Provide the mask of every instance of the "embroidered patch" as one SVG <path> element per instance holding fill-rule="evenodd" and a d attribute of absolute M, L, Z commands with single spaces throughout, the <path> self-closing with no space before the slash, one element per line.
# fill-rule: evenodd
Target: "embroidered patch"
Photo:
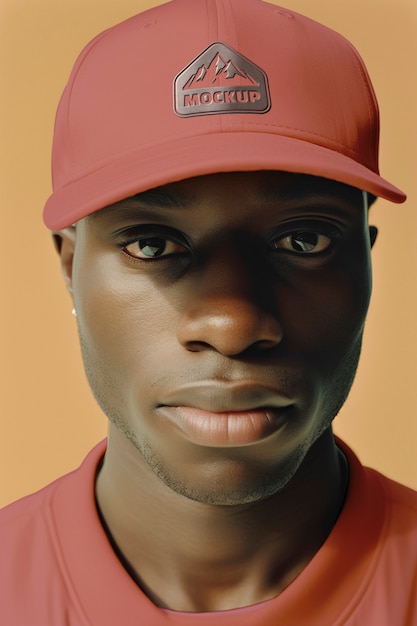
<path fill-rule="evenodd" d="M 266 113 L 271 107 L 270 97 L 267 77 L 264 71 L 233 49 L 223 43 L 217 42 L 212 44 L 199 55 L 184 69 L 176 77 L 174 83 L 174 103 L 175 113 L 181 117 L 226 113 Z"/>

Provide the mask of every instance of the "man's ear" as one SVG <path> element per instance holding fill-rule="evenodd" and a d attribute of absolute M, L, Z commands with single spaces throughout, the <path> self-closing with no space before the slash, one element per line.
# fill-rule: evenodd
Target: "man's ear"
<path fill-rule="evenodd" d="M 60 257 L 62 273 L 68 290 L 72 295 L 72 286 L 73 264 L 75 246 L 76 236 L 76 226 L 71 226 L 59 231 L 54 231 L 52 234 L 54 246 Z"/>
<path fill-rule="evenodd" d="M 370 242 L 371 248 L 372 248 L 377 238 L 378 232 L 378 230 L 376 226 L 369 226 L 369 230 Z"/>

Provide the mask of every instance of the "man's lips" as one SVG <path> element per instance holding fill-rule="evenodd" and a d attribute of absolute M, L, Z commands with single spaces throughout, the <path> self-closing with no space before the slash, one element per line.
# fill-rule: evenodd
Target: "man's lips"
<path fill-rule="evenodd" d="M 248 381 L 235 382 L 215 381 L 204 381 L 186 385 L 167 394 L 157 408 L 158 412 L 174 424 L 187 438 L 195 443 L 206 446 L 235 446 L 252 444 L 267 438 L 282 428 L 288 418 L 288 409 L 295 405 L 295 400 L 286 396 L 275 388 Z"/>
<path fill-rule="evenodd" d="M 215 413 L 188 406 L 164 406 L 157 410 L 176 425 L 189 440 L 199 445 L 216 447 L 239 446 L 253 444 L 267 438 L 280 429 L 285 423 L 287 417 L 285 409 L 255 409 L 239 412 Z"/>
<path fill-rule="evenodd" d="M 158 405 L 177 406 L 192 406 L 213 413 L 239 412 L 268 407 L 273 408 L 284 408 L 294 404 L 296 400 L 281 389 L 250 380 L 235 381 L 213 380 L 205 380 L 186 384 L 164 393 Z"/>

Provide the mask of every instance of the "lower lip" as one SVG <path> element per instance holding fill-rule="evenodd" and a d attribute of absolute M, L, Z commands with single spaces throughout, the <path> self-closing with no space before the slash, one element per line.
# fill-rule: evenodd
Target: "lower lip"
<path fill-rule="evenodd" d="M 211 446 L 238 446 L 252 444 L 266 439 L 281 429 L 286 420 L 286 408 L 262 409 L 238 412 L 214 413 L 193 407 L 181 406 L 162 406 L 159 410 L 175 424 L 186 436 L 190 440 L 200 445 Z"/>

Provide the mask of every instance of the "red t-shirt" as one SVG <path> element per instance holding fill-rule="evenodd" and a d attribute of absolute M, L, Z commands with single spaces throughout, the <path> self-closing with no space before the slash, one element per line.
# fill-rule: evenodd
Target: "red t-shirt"
<path fill-rule="evenodd" d="M 0 512 L 0 624 L 7 626 L 417 626 L 417 493 L 384 477 L 375 471 L 363 467 L 345 444 L 340 444 L 349 459 L 350 481 L 346 503 L 329 537 L 309 564 L 287 589 L 274 599 L 244 608 L 212 613 L 182 613 L 156 607 L 133 581 L 114 553 L 100 523 L 95 506 L 94 487 L 96 470 L 105 450 L 105 441 L 92 450 L 78 470 L 59 479 L 41 491 L 8 506 Z"/>

